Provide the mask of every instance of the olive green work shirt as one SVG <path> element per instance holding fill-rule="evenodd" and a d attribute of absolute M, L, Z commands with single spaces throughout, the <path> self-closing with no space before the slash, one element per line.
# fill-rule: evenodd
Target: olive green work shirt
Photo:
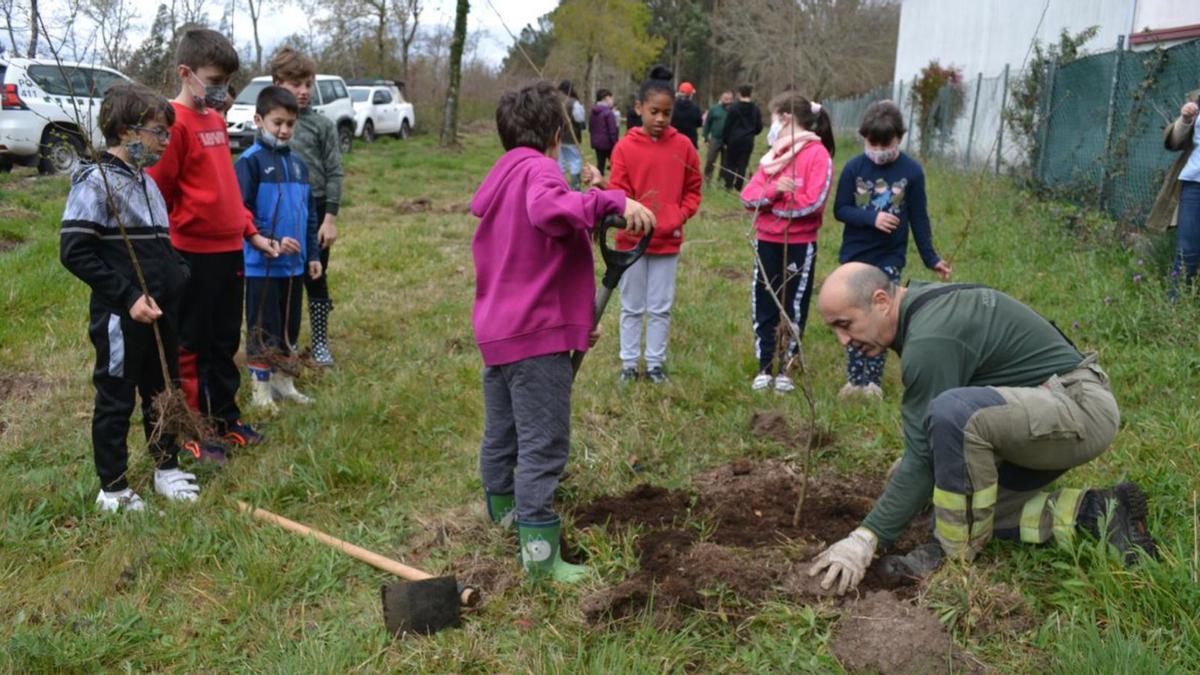
<path fill-rule="evenodd" d="M 900 357 L 903 383 L 902 415 L 905 450 L 899 468 L 862 524 L 886 544 L 893 542 L 930 500 L 934 486 L 933 460 L 926 433 L 926 416 L 931 402 L 942 392 L 961 387 L 980 386 L 1034 387 L 1042 384 L 1052 376 L 1065 374 L 1076 368 L 1084 357 L 1051 323 L 1024 304 L 1002 292 L 986 287 L 956 290 L 927 301 L 912 318 L 908 311 L 916 297 L 948 284 L 913 281 L 901 303 L 897 332 L 892 347 Z"/>

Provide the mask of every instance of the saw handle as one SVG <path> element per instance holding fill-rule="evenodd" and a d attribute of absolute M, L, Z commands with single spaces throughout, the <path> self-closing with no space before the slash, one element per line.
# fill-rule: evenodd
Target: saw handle
<path fill-rule="evenodd" d="M 409 581 L 419 581 L 434 578 L 432 575 L 361 547 L 347 542 L 310 527 L 263 509 L 250 506 L 239 499 L 236 504 L 242 512 L 247 513 L 260 520 L 271 523 L 291 532 L 311 537 L 360 561 Z M 475 589 L 468 586 L 460 588 L 460 601 L 463 606 L 474 606 L 478 601 L 479 592 Z"/>

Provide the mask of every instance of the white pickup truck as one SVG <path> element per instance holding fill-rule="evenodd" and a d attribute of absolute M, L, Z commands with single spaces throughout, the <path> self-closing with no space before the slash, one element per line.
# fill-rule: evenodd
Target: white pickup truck
<path fill-rule="evenodd" d="M 14 165 L 36 165 L 41 174 L 72 173 L 88 153 L 87 144 L 97 151 L 105 149 L 105 141 L 98 125 L 99 108 L 105 92 L 113 84 L 130 81 L 126 76 L 112 69 L 75 63 L 58 63 L 52 59 L 0 58 L 0 171 L 10 171 Z"/>
<path fill-rule="evenodd" d="M 317 112 L 334 121 L 338 130 L 340 150 L 343 154 L 351 153 L 353 138 L 355 134 L 355 112 L 344 80 L 340 76 L 318 74 L 311 95 L 311 106 Z M 252 79 L 236 98 L 226 117 L 231 149 L 238 153 L 253 144 L 257 129 L 254 122 L 255 106 L 259 93 L 272 82 L 271 76 L 260 76 Z"/>
<path fill-rule="evenodd" d="M 414 106 L 405 100 L 401 85 L 392 80 L 371 80 L 353 79 L 348 81 L 355 114 L 356 135 L 369 144 L 380 135 L 392 135 L 403 140 L 409 137 L 415 124 Z"/>

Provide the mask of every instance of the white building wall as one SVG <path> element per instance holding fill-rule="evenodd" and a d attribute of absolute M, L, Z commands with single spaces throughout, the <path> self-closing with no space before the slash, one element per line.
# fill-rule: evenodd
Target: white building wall
<path fill-rule="evenodd" d="M 1196 0 L 1141 0 L 1137 5 L 1137 14 L 1133 26 L 1133 32 L 1139 32 L 1145 30 L 1160 30 L 1195 25 L 1200 25 L 1200 3 Z"/>
<path fill-rule="evenodd" d="M 1114 49 L 1119 35 L 1128 35 L 1135 20 L 1135 0 L 902 0 L 894 81 L 909 81 L 935 58 L 944 66 L 952 65 L 960 69 L 968 79 L 982 72 L 985 77 L 999 75 L 1009 63 L 1014 71 L 1021 70 L 1035 38 L 1044 43 L 1055 42 L 1064 28 L 1073 34 L 1095 25 L 1100 27 L 1097 35 L 1084 46 L 1084 50 L 1096 52 Z M 1148 6 L 1165 4 L 1160 0 L 1140 0 Z M 1179 4 L 1200 5 L 1200 0 L 1180 0 Z"/>

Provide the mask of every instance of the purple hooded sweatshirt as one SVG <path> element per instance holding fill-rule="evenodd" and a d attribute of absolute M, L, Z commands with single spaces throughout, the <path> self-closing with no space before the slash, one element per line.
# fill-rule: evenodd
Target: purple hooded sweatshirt
<path fill-rule="evenodd" d="M 619 190 L 577 192 L 570 189 L 556 161 L 531 148 L 516 148 L 503 155 L 495 164 L 472 199 L 471 212 L 481 220 L 471 243 L 477 279 L 473 321 L 476 340 L 486 366 L 502 365 L 537 356 L 570 351 L 587 351 L 592 322 L 595 276 L 590 233 L 599 220 L 610 213 L 623 213 L 627 197 Z"/>

